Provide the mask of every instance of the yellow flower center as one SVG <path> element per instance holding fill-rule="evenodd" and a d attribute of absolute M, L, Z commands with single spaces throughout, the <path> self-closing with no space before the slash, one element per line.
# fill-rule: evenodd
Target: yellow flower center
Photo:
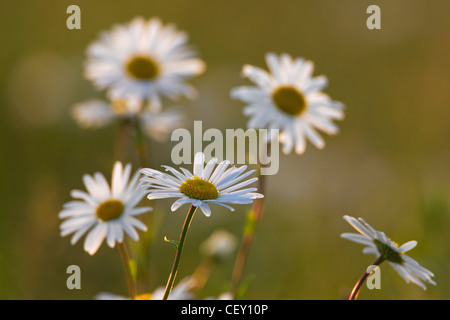
<path fill-rule="evenodd" d="M 113 220 L 119 218 L 122 214 L 124 210 L 124 205 L 121 201 L 114 199 L 110 200 L 108 200 L 102 203 L 97 207 L 96 211 L 96 215 L 100 220 L 104 221 L 108 221 Z"/>
<path fill-rule="evenodd" d="M 139 294 L 134 297 L 134 300 L 151 300 L 152 298 L 152 294 L 150 293 L 142 293 L 144 294 Z"/>
<path fill-rule="evenodd" d="M 199 177 L 192 177 L 181 184 L 180 188 L 180 192 L 191 198 L 199 200 L 203 200 L 216 199 L 219 195 L 217 188 L 214 184 Z"/>
<path fill-rule="evenodd" d="M 283 86 L 278 88 L 273 92 L 272 97 L 275 104 L 280 110 L 290 115 L 295 116 L 301 114 L 306 108 L 306 103 L 304 95 L 295 88 L 290 86 Z"/>
<path fill-rule="evenodd" d="M 134 78 L 140 80 L 151 80 L 157 77 L 159 73 L 159 69 L 158 65 L 154 60 L 147 56 L 136 56 L 128 61 L 126 68 L 129 74 Z"/>

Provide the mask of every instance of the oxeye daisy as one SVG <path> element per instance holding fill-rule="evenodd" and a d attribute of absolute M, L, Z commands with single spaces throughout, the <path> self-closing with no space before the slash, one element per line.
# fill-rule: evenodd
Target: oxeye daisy
<path fill-rule="evenodd" d="M 192 290 L 195 286 L 195 281 L 191 277 L 187 277 L 182 279 L 178 285 L 174 287 L 172 291 L 168 300 L 190 300 L 194 298 L 194 294 Z M 163 296 L 164 292 L 164 287 L 159 287 L 152 293 L 148 293 L 140 294 L 134 297 L 134 300 L 161 300 Z M 95 300 L 130 300 L 130 298 L 106 292 L 101 292 L 95 296 Z"/>
<path fill-rule="evenodd" d="M 120 100 L 109 102 L 97 99 L 93 99 L 87 101 L 75 104 L 72 111 L 72 115 L 81 128 L 88 129 L 93 129 L 105 126 L 110 124 L 116 120 L 126 119 L 136 115 L 139 110 L 139 104 L 133 103 L 130 101 Z"/>
<path fill-rule="evenodd" d="M 136 207 L 146 193 L 146 189 L 139 181 L 140 176 L 137 171 L 130 180 L 131 164 L 127 164 L 124 169 L 121 162 L 116 162 L 113 169 L 111 188 L 103 174 L 97 172 L 92 176 L 88 174 L 83 176 L 83 181 L 87 191 L 73 190 L 70 195 L 77 200 L 64 204 L 63 209 L 59 214 L 59 218 L 67 219 L 60 224 L 61 236 L 72 234 L 71 244 L 75 244 L 83 235 L 87 233 L 84 243 L 84 250 L 91 255 L 95 254 L 105 239 L 109 247 L 114 247 L 117 241 L 120 245 L 124 240 L 124 232 L 136 241 L 140 238 L 136 229 L 146 231 L 148 227 L 134 216 L 153 210 L 151 207 Z"/>
<path fill-rule="evenodd" d="M 377 261 L 373 265 L 377 265 L 386 260 L 398 273 L 407 283 L 411 282 L 426 290 L 426 286 L 422 281 L 426 282 L 433 285 L 437 284 L 433 281 L 431 277 L 435 277 L 433 273 L 427 269 L 423 267 L 416 261 L 404 253 L 411 250 L 417 245 L 417 241 L 412 240 L 399 246 L 385 235 L 383 232 L 376 230 L 367 223 L 361 218 L 355 218 L 347 215 L 343 217 L 349 224 L 359 232 L 359 234 L 353 233 L 343 233 L 340 237 L 365 245 L 362 253 L 369 254 L 373 254 L 377 256 Z"/>
<path fill-rule="evenodd" d="M 248 204 L 252 203 L 254 199 L 262 198 L 263 194 L 255 193 L 256 188 L 242 188 L 258 180 L 258 178 L 253 178 L 242 181 L 256 170 L 250 170 L 246 172 L 247 166 L 235 167 L 229 167 L 230 162 L 226 160 L 219 163 L 216 168 L 217 159 L 213 158 L 204 166 L 205 158 L 204 154 L 200 152 L 195 155 L 193 169 L 193 173 L 186 169 L 181 168 L 181 172 L 169 166 L 162 166 L 173 175 L 147 168 L 140 171 L 144 176 L 141 180 L 149 185 L 148 199 L 179 198 L 171 205 L 171 210 L 175 211 L 185 204 L 191 204 L 195 207 L 199 207 L 206 216 L 211 216 L 210 203 L 214 203 L 225 207 L 233 211 L 235 210 L 227 204 Z"/>
<path fill-rule="evenodd" d="M 153 139 L 160 142 L 165 141 L 174 129 L 179 128 L 184 123 L 184 115 L 176 110 L 165 110 L 158 112 L 153 112 L 147 109 L 139 110 L 134 103 L 119 101 L 108 102 L 100 100 L 90 100 L 85 102 L 76 104 L 73 109 L 72 114 L 79 126 L 85 129 L 96 129 L 110 124 L 114 122 L 131 121 L 136 118 L 144 134 Z"/>
<path fill-rule="evenodd" d="M 155 18 L 148 20 L 141 18 L 136 18 L 126 24 L 114 26 L 111 31 L 102 33 L 100 39 L 91 44 L 87 51 L 88 58 L 85 71 L 86 77 L 92 81 L 99 89 L 107 89 L 110 96 L 113 100 L 136 99 L 140 101 L 147 101 L 154 111 L 158 111 L 161 107 L 161 95 L 173 99 L 182 94 L 191 98 L 196 94 L 195 89 L 183 81 L 203 72 L 205 68 L 204 62 L 195 57 L 196 53 L 192 48 L 187 45 L 188 37 L 186 33 L 179 31 L 172 25 L 163 25 L 159 19 Z"/>
<path fill-rule="evenodd" d="M 247 127 L 257 129 L 262 128 L 279 129 L 279 136 L 272 135 L 271 139 L 278 139 L 283 145 L 283 153 L 290 153 L 294 147 L 296 154 L 302 154 L 306 147 L 306 138 L 318 148 L 322 149 L 325 145 L 323 138 L 317 133 L 316 128 L 331 135 L 338 133 L 338 127 L 331 121 L 344 119 L 343 107 L 342 103 L 331 100 L 327 94 L 321 92 L 327 85 L 328 81 L 325 76 L 312 77 L 314 66 L 313 62 L 298 58 L 294 59 L 288 54 L 277 55 L 273 53 L 268 53 L 265 58 L 271 73 L 248 64 L 243 67 L 243 75 L 253 81 L 257 86 L 243 86 L 232 89 L 231 97 L 242 101 L 248 104 L 244 109 L 244 114 L 250 117 Z"/>
<path fill-rule="evenodd" d="M 148 199 L 179 198 L 170 206 L 173 212 L 185 204 L 191 204 L 190 208 L 185 220 L 178 242 L 171 240 L 172 243 L 176 243 L 176 255 L 174 261 L 164 293 L 163 300 L 167 300 L 173 286 L 176 276 L 187 232 L 198 206 L 207 217 L 211 215 L 210 203 L 215 203 L 234 211 L 234 209 L 227 204 L 250 204 L 256 199 L 262 198 L 263 194 L 255 193 L 256 188 L 242 188 L 256 181 L 257 177 L 243 181 L 241 181 L 254 172 L 254 170 L 245 172 L 247 166 L 243 166 L 239 168 L 234 167 L 228 168 L 230 162 L 226 160 L 221 162 L 216 166 L 218 160 L 214 157 L 204 167 L 205 157 L 201 151 L 195 155 L 193 173 L 186 169 L 181 168 L 181 172 L 169 166 L 162 166 L 172 173 L 171 175 L 155 170 L 147 168 L 140 171 L 147 177 L 140 179 L 149 186 Z"/>

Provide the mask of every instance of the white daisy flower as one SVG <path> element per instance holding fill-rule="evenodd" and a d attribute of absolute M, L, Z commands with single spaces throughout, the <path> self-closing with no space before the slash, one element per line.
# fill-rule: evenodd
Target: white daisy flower
<path fill-rule="evenodd" d="M 224 259 L 233 253 L 236 248 L 238 242 L 235 236 L 226 230 L 221 229 L 213 232 L 208 239 L 201 243 L 199 248 L 201 253 L 205 256 L 220 260 Z"/>
<path fill-rule="evenodd" d="M 243 75 L 253 81 L 257 86 L 243 86 L 232 89 L 231 98 L 239 99 L 249 104 L 244 108 L 244 114 L 250 117 L 247 127 L 258 129 L 262 128 L 279 129 L 280 133 L 278 137 L 272 133 L 271 140 L 278 139 L 283 145 L 283 153 L 290 153 L 294 147 L 297 154 L 302 154 L 306 147 L 306 138 L 318 148 L 322 149 L 325 145 L 323 138 L 317 133 L 316 128 L 332 135 L 338 133 L 338 127 L 331 121 L 344 119 L 343 104 L 331 100 L 327 94 L 320 92 L 328 85 L 326 76 L 312 77 L 314 63 L 301 58 L 293 59 L 289 54 L 282 54 L 278 56 L 272 53 L 268 53 L 265 58 L 271 73 L 250 65 L 243 66 Z"/>
<path fill-rule="evenodd" d="M 174 130 L 183 126 L 185 122 L 185 116 L 182 114 L 174 110 L 167 110 L 159 112 L 153 112 L 149 110 L 145 110 L 140 113 L 140 118 L 142 129 L 144 134 L 158 142 L 164 142 L 171 135 Z"/>
<path fill-rule="evenodd" d="M 407 283 L 411 282 L 426 290 L 426 286 L 421 282 L 424 281 L 430 284 L 436 285 L 435 281 L 430 278 L 435 276 L 433 273 L 420 265 L 412 258 L 405 254 L 405 252 L 409 251 L 417 245 L 417 241 L 409 241 L 399 247 L 396 243 L 391 240 L 382 232 L 374 229 L 361 218 L 356 219 L 356 218 L 348 216 L 344 216 L 344 218 L 351 226 L 357 230 L 360 234 L 352 233 L 342 233 L 340 237 L 368 246 L 363 249 L 363 253 L 368 254 L 374 254 L 383 260 L 387 260 L 388 262 Z"/>
<path fill-rule="evenodd" d="M 192 291 L 196 284 L 196 281 L 190 277 L 186 277 L 179 282 L 171 291 L 169 295 L 168 300 L 190 300 L 194 297 L 194 293 Z M 154 291 L 151 300 L 162 300 L 165 292 L 165 287 L 160 287 Z"/>
<path fill-rule="evenodd" d="M 140 176 L 137 171 L 130 181 L 131 165 L 127 164 L 124 169 L 121 162 L 116 162 L 113 169 L 111 188 L 103 175 L 98 172 L 92 176 L 88 174 L 83 176 L 83 182 L 88 192 L 77 190 L 71 190 L 71 196 L 76 199 L 63 205 L 63 209 L 59 214 L 59 218 L 66 219 L 60 226 L 61 236 L 66 236 L 73 233 L 71 244 L 75 244 L 82 236 L 88 232 L 84 244 L 84 250 L 91 255 L 95 254 L 105 238 L 108 245 L 114 248 L 116 241 L 121 244 L 124 240 L 124 232 L 130 236 L 133 240 L 137 241 L 139 236 L 135 228 L 146 231 L 147 227 L 134 216 L 153 210 L 151 207 L 135 207 L 147 193 L 145 187 L 139 181 Z"/>
<path fill-rule="evenodd" d="M 160 96 L 165 96 L 172 99 L 182 95 L 192 98 L 196 93 L 195 89 L 183 81 L 203 72 L 205 68 L 204 62 L 195 57 L 196 52 L 187 45 L 188 37 L 186 33 L 178 31 L 173 25 L 163 25 L 160 20 L 155 18 L 148 20 L 141 18 L 136 18 L 127 24 L 114 26 L 111 31 L 102 33 L 100 39 L 89 46 L 87 51 L 88 57 L 85 74 L 99 89 L 107 89 L 110 96 L 113 100 L 134 99 L 141 101 L 147 101 L 155 111 L 159 111 L 161 107 Z"/>
<path fill-rule="evenodd" d="M 248 166 L 234 167 L 228 168 L 230 162 L 226 160 L 219 163 L 215 169 L 214 169 L 218 160 L 214 157 L 204 166 L 205 158 L 204 153 L 200 152 L 195 155 L 193 170 L 192 174 L 188 169 L 181 168 L 181 172 L 169 166 L 163 166 L 166 170 L 171 172 L 173 176 L 159 171 L 147 168 L 139 171 L 146 176 L 140 180 L 149 184 L 148 199 L 179 198 L 172 205 L 171 210 L 174 211 L 183 205 L 190 203 L 195 207 L 199 207 L 206 216 L 210 216 L 211 212 L 209 205 L 211 203 L 215 203 L 234 211 L 234 209 L 226 204 L 250 204 L 255 199 L 264 197 L 263 195 L 255 192 L 256 188 L 242 188 L 256 181 L 259 178 L 253 178 L 240 182 L 256 170 L 251 170 L 244 173 Z"/>
<path fill-rule="evenodd" d="M 93 128 L 97 128 L 105 126 L 111 123 L 115 117 L 115 114 L 112 109 L 108 103 L 100 100 L 92 100 L 82 103 L 76 104 L 72 111 L 72 115 L 79 125 L 81 127 L 85 129 Z"/>
<path fill-rule="evenodd" d="M 180 281 L 178 285 L 174 287 L 169 296 L 168 300 L 190 300 L 195 296 L 191 290 L 195 287 L 195 281 L 189 277 L 187 277 Z M 133 300 L 162 300 L 164 294 L 165 288 L 163 287 L 159 287 L 152 293 L 146 293 L 137 295 Z M 106 292 L 101 292 L 95 296 L 95 300 L 131 300 L 131 298 L 127 297 Z"/>
<path fill-rule="evenodd" d="M 216 297 L 211 296 L 204 299 L 205 300 L 234 300 L 233 295 L 229 292 L 225 292 Z"/>
<path fill-rule="evenodd" d="M 73 109 L 72 114 L 79 126 L 85 129 L 96 129 L 118 121 L 130 120 L 134 117 L 138 117 L 143 133 L 150 138 L 160 142 L 165 141 L 175 129 L 181 127 L 184 123 L 185 116 L 179 112 L 174 110 L 166 110 L 158 112 L 153 112 L 147 109 L 139 110 L 136 103 L 121 101 L 108 102 L 100 100 L 90 100 L 83 103 L 76 104 Z"/>

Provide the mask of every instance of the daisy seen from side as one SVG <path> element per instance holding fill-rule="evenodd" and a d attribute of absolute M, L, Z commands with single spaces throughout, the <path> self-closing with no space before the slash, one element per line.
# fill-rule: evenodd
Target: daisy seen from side
<path fill-rule="evenodd" d="M 166 109 L 159 112 L 154 112 L 146 108 L 141 109 L 137 108 L 135 104 L 131 102 L 119 101 L 109 102 L 101 100 L 90 100 L 74 105 L 72 112 L 72 116 L 80 127 L 84 129 L 97 129 L 111 124 L 116 122 L 118 123 L 137 120 L 142 131 L 147 137 L 159 142 L 164 142 L 176 128 L 180 127 L 184 124 L 186 116 L 175 108 Z"/>
<path fill-rule="evenodd" d="M 436 286 L 436 282 L 431 278 L 435 276 L 431 271 L 421 266 L 417 261 L 405 254 L 407 252 L 411 250 L 417 245 L 417 241 L 409 241 L 400 246 L 387 237 L 384 232 L 377 231 L 361 218 L 355 218 L 347 215 L 343 217 L 349 224 L 359 232 L 359 234 L 353 233 L 345 233 L 341 234 L 342 238 L 365 245 L 362 253 L 369 254 L 373 254 L 377 256 L 378 264 L 386 260 L 408 284 L 411 282 L 426 290 L 425 282 Z"/>

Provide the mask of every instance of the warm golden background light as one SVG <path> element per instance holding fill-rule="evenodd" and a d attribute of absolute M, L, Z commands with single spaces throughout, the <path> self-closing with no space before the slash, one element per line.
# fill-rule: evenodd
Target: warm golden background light
<path fill-rule="evenodd" d="M 2 45 L 0 52 L 0 162 L 1 172 L 0 255 L 0 299 L 91 299 L 102 290 L 126 296 L 127 288 L 118 252 L 103 245 L 93 258 L 82 250 L 82 242 L 72 247 L 68 238 L 60 238 L 58 213 L 63 203 L 70 201 L 70 190 L 83 188 L 81 177 L 85 173 L 103 172 L 109 180 L 112 168 L 116 127 L 111 126 L 95 130 L 81 130 L 71 116 L 72 105 L 89 98 L 104 98 L 83 75 L 86 47 L 113 24 L 127 22 L 136 16 L 157 17 L 186 31 L 207 66 L 206 72 L 190 81 L 199 91 L 198 100 L 182 99 L 173 105 L 183 108 L 189 116 L 188 130 L 195 120 L 203 120 L 203 128 L 246 128 L 247 118 L 242 115 L 243 103 L 229 98 L 230 88 L 251 83 L 240 76 L 243 63 L 266 68 L 264 57 L 265 52 L 286 53 L 315 61 L 315 75 L 327 75 L 329 83 L 326 93 L 346 105 L 345 120 L 337 122 L 341 132 L 333 138 L 325 135 L 326 147 L 320 151 L 309 144 L 304 155 L 281 155 L 279 174 L 267 178 L 266 207 L 245 271 L 244 280 L 252 279 L 246 299 L 344 299 L 373 257 L 360 254 L 362 247 L 338 237 L 343 232 L 354 232 L 341 217 L 346 214 L 362 218 L 401 244 L 412 239 L 420 242 L 410 255 L 435 273 L 436 287 L 429 286 L 427 291 L 406 283 L 386 264 L 381 267 L 381 290 L 362 289 L 358 299 L 450 299 L 450 202 L 450 37 L 449 2 L 445 0 L 420 0 L 372 1 L 350 0 L 283 1 L 267 0 L 224 1 L 186 0 L 159 1 L 137 0 L 129 1 L 79 0 L 75 1 L 47 1 L 7 2 L 2 7 L 0 30 Z M 175 250 L 163 238 L 177 239 L 187 210 L 168 213 L 171 201 L 156 203 L 154 221 L 157 232 L 152 251 L 153 264 L 148 281 L 140 285 L 142 290 L 151 291 L 166 283 Z M 200 263 L 199 245 L 216 229 L 227 229 L 240 239 L 245 219 L 245 209 L 243 205 L 234 212 L 216 207 L 210 218 L 197 214 L 189 233 L 178 280 L 192 273 Z M 216 296 L 224 291 L 229 282 L 234 260 L 230 258 L 214 270 L 200 297 Z M 175 142 L 150 142 L 151 166 L 159 170 L 161 164 L 170 164 L 170 152 Z M 66 267 L 73 264 L 79 265 L 82 273 L 82 290 L 66 289 Z M 368 30 L 366 8 L 372 4 L 381 6 L 382 30 Z M 81 9 L 81 30 L 68 30 L 66 7 L 76 3 Z M 122 159 L 138 167 L 138 158 L 131 152 Z"/>

